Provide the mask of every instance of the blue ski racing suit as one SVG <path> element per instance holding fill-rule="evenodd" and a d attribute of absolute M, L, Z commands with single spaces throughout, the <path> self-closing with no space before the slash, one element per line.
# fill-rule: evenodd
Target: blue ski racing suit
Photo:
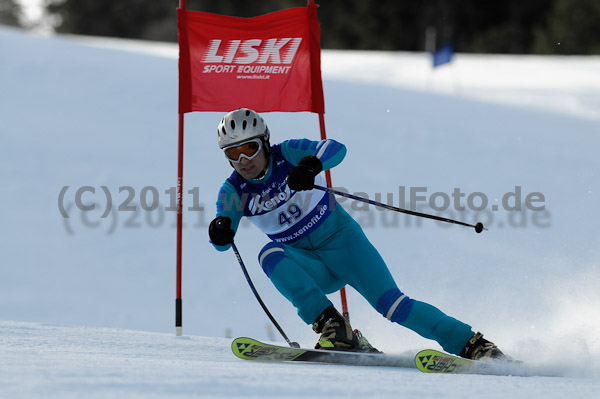
<path fill-rule="evenodd" d="M 414 331 L 423 337 L 435 340 L 449 353 L 458 354 L 474 333 L 470 326 L 447 315 L 432 305 L 410 298 L 399 290 L 386 264 L 376 249 L 368 240 L 359 224 L 337 203 L 333 195 L 320 190 L 294 191 L 287 186 L 286 178 L 290 169 L 297 165 L 304 156 L 316 156 L 321 162 L 325 171 L 336 166 L 345 158 L 346 146 L 334 140 L 313 141 L 306 139 L 286 141 L 271 148 L 267 173 L 262 178 L 245 180 L 235 170 L 221 187 L 217 203 L 217 216 L 230 217 L 232 230 L 238 229 L 241 218 L 245 216 L 272 240 L 259 252 L 259 263 L 278 291 L 293 304 L 302 320 L 311 325 L 321 313 L 332 304 L 326 295 L 349 285 L 355 289 L 384 317 Z M 322 173 L 316 176 L 315 184 L 325 186 L 325 180 Z M 226 251 L 231 245 L 215 246 L 220 251 Z"/>

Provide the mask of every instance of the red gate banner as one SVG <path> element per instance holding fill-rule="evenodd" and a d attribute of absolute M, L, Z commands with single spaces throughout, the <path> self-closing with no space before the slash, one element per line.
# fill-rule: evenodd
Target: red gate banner
<path fill-rule="evenodd" d="M 233 17 L 201 12 L 178 9 L 178 22 L 180 57 L 179 64 L 179 113 L 184 113 L 196 111 L 218 111 L 225 112 L 242 107 L 253 109 L 259 112 L 279 111 L 288 112 L 307 111 L 324 114 L 324 104 L 320 64 L 320 28 L 317 16 L 317 5 L 310 4 L 306 7 L 292 8 L 252 18 Z"/>

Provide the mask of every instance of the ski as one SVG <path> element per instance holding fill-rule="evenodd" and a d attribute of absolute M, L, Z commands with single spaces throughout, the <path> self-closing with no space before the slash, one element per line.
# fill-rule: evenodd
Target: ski
<path fill-rule="evenodd" d="M 392 367 L 417 369 L 425 373 L 474 374 L 505 376 L 554 376 L 554 374 L 532 367 L 528 367 L 519 361 L 474 361 L 431 349 L 419 351 L 415 357 L 412 353 L 393 355 L 378 353 L 347 351 L 320 350 L 303 348 L 295 348 L 266 343 L 248 337 L 239 337 L 232 342 L 231 348 L 234 355 L 241 359 L 266 362 L 302 362 L 360 366 Z"/>
<path fill-rule="evenodd" d="M 532 370 L 528 369 L 519 361 L 508 360 L 502 361 L 498 360 L 478 361 L 463 358 L 435 350 L 427 349 L 419 352 L 415 357 L 415 364 L 418 369 L 425 373 L 443 373 L 466 374 L 503 375 L 528 376 L 539 375 Z"/>
<path fill-rule="evenodd" d="M 241 359 L 274 362 L 309 362 L 348 365 L 365 366 L 397 367 L 406 368 L 415 368 L 415 363 L 412 355 L 389 355 L 378 353 L 343 351 L 321 350 L 301 348 L 295 348 L 276 345 L 261 342 L 251 338 L 241 337 L 234 340 L 231 347 L 234 355 Z"/>

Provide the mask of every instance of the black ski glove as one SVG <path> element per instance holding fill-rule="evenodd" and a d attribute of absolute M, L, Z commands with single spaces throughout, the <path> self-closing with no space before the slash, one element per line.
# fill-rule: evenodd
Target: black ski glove
<path fill-rule="evenodd" d="M 210 223 L 209 228 L 209 236 L 212 243 L 216 245 L 223 246 L 233 243 L 233 240 L 235 233 L 231 228 L 231 219 L 227 217 L 218 216 Z"/>
<path fill-rule="evenodd" d="M 290 189 L 298 191 L 313 189 L 315 177 L 322 171 L 322 162 L 315 156 L 307 156 L 302 158 L 298 166 L 291 169 L 288 174 L 287 183 Z"/>

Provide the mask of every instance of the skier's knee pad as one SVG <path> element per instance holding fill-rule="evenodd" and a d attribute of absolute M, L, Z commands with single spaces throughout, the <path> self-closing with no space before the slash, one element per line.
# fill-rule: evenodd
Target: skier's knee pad
<path fill-rule="evenodd" d="M 376 310 L 381 314 L 392 322 L 401 323 L 406 320 L 413 306 L 414 300 L 405 295 L 397 288 L 385 292 L 380 298 L 377 304 Z"/>
<path fill-rule="evenodd" d="M 285 257 L 284 252 L 285 246 L 282 244 L 274 242 L 271 242 L 263 247 L 258 256 L 259 262 L 263 270 L 268 277 L 270 277 L 276 265 Z"/>

